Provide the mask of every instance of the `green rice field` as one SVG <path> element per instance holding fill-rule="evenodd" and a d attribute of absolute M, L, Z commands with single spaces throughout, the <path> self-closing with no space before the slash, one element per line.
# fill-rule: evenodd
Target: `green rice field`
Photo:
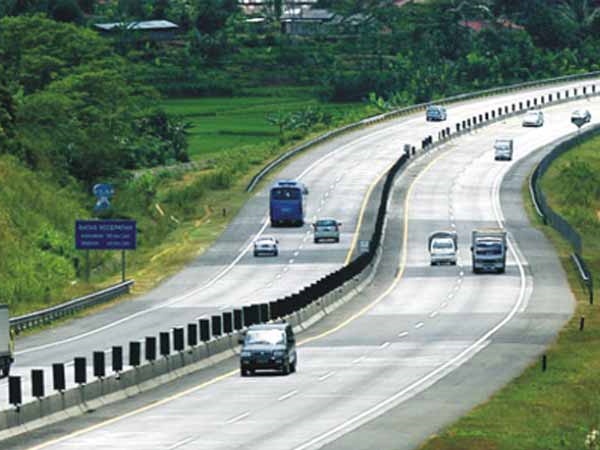
<path fill-rule="evenodd" d="M 310 95 L 295 91 L 286 91 L 280 96 L 269 96 L 263 91 L 258 91 L 257 95 L 229 98 L 220 97 L 173 99 L 164 100 L 162 104 L 169 113 L 176 114 L 188 120 L 192 125 L 189 131 L 189 154 L 192 159 L 202 158 L 221 151 L 234 149 L 238 147 L 277 143 L 279 131 L 278 127 L 268 122 L 267 116 L 271 114 L 296 112 L 310 107 L 319 108 L 332 114 L 335 122 L 347 122 L 354 118 L 365 117 L 369 107 L 362 103 L 354 103 L 334 104 L 321 102 Z"/>

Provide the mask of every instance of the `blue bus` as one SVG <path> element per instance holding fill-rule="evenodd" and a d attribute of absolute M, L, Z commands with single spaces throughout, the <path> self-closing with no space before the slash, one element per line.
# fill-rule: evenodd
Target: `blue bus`
<path fill-rule="evenodd" d="M 309 192 L 302 183 L 291 180 L 279 180 L 270 188 L 270 220 L 272 226 L 281 226 L 285 225 L 304 226 L 305 206 L 305 196 Z"/>

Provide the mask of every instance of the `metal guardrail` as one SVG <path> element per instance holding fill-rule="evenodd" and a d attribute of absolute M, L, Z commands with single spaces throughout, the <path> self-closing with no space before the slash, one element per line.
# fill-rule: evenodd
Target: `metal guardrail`
<path fill-rule="evenodd" d="M 135 280 L 128 280 L 102 290 L 77 298 L 68 301 L 58 305 L 20 316 L 10 318 L 10 327 L 17 332 L 52 322 L 52 321 L 75 313 L 83 309 L 106 302 L 129 292 Z"/>
<path fill-rule="evenodd" d="M 397 117 L 424 110 L 430 102 L 410 106 L 393 111 L 373 116 L 328 132 L 302 144 L 286 152 L 265 166 L 252 178 L 246 189 L 247 192 L 251 192 L 256 186 L 269 172 L 294 155 L 329 139 L 340 135 L 347 132 Z M 600 76 L 600 71 L 594 71 L 585 73 L 520 83 L 457 95 L 441 99 L 435 101 L 436 104 L 443 104 L 454 103 L 471 99 L 489 96 L 521 90 L 537 86 L 542 86 L 586 79 Z"/>
<path fill-rule="evenodd" d="M 589 303 L 593 304 L 594 291 L 593 286 L 593 277 L 586 264 L 584 259 L 581 255 L 583 251 L 581 236 L 566 220 L 552 209 L 548 203 L 540 185 L 540 180 L 553 162 L 561 155 L 578 145 L 582 139 L 590 138 L 600 134 L 600 124 L 597 124 L 581 133 L 558 141 L 550 145 L 550 151 L 538 164 L 533 171 L 529 181 L 529 190 L 537 213 L 543 221 L 544 225 L 551 225 L 564 239 L 570 243 L 573 249 L 571 257 L 580 276 L 581 281 L 588 291 Z"/>

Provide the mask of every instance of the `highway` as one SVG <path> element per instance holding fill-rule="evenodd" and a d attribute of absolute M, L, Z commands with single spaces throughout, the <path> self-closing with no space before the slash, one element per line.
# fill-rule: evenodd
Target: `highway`
<path fill-rule="evenodd" d="M 39 448 L 229 449 L 234 448 L 288 449 L 335 448 L 412 448 L 437 429 L 492 393 L 532 361 L 572 312 L 573 300 L 558 261 L 545 239 L 529 227 L 518 202 L 528 156 L 536 149 L 574 129 L 569 122 L 570 113 L 579 104 L 591 110 L 594 123 L 600 115 L 597 99 L 546 108 L 546 126 L 538 129 L 522 129 L 518 116 L 473 132 L 421 157 L 405 171 L 396 187 L 385 241 L 386 257 L 376 281 L 346 308 L 300 337 L 299 372 L 287 377 L 275 376 L 239 377 L 235 361 L 229 361 L 210 373 L 160 394 L 171 398 L 120 416 L 127 406 L 108 407 L 101 415 L 32 436 Z M 348 250 L 363 195 L 378 174 L 376 170 L 367 181 L 348 176 L 353 167 L 366 179 L 372 165 L 381 171 L 395 158 L 400 143 L 415 141 L 433 127 L 421 118 L 411 118 L 367 130 L 358 145 L 353 137 L 337 148 L 348 148 L 324 159 L 329 167 L 306 172 L 302 177 L 311 189 L 312 211 L 339 217 L 348 226 L 343 244 Z M 472 275 L 468 248 L 471 228 L 504 224 L 511 233 L 511 252 L 506 275 Z M 429 267 L 425 236 L 435 229 L 454 227 L 459 235 L 460 258 L 458 266 Z M 271 277 L 288 266 L 284 288 L 293 288 L 293 281 L 303 282 L 312 275 L 307 266 L 322 266 L 324 272 L 344 262 L 345 250 L 334 258 L 326 251 L 314 251 L 310 244 L 304 264 L 261 264 Z M 169 306 L 169 320 L 181 320 L 184 313 L 200 315 L 200 310 L 233 305 L 237 298 L 229 296 L 220 303 L 205 304 L 196 294 Z M 494 162 L 492 142 L 499 135 L 515 138 L 515 161 Z M 216 285 L 239 282 L 244 273 L 256 278 L 256 270 L 248 269 L 248 262 L 234 266 Z M 304 243 L 305 232 L 287 228 L 280 236 L 290 252 Z M 123 323 L 164 329 L 163 323 L 149 322 L 152 312 Z M 297 162 L 299 174 L 322 156 L 315 152 Z M 345 167 L 339 182 L 331 188 L 337 164 Z M 238 226 L 250 229 L 245 210 L 237 218 Z M 482 106 L 463 105 L 467 117 Z M 217 250 L 206 253 L 221 262 Z M 118 335 L 118 326 L 111 330 L 112 340 Z M 70 431 L 74 434 L 53 440 L 58 435 Z M 228 242 L 218 241 L 216 250 Z M 320 205 L 327 191 L 329 200 Z M 240 249 L 239 241 L 229 247 Z M 176 288 L 163 286 L 159 292 Z M 354 198 L 352 207 L 345 196 Z M 142 300 L 151 304 L 152 296 Z M 102 332 L 89 336 L 98 339 Z M 452 106 L 449 114 L 458 114 Z"/>
<path fill-rule="evenodd" d="M 365 196 L 372 185 L 399 156 L 406 142 L 418 147 L 426 135 L 436 135 L 442 128 L 498 107 L 533 98 L 541 93 L 556 93 L 573 87 L 592 84 L 592 80 L 571 83 L 560 87 L 548 87 L 466 102 L 449 107 L 449 121 L 441 123 L 425 122 L 424 113 L 384 123 L 343 136 L 318 147 L 292 162 L 280 172 L 279 178 L 300 178 L 309 188 L 307 221 L 319 216 L 334 217 L 343 222 L 341 244 L 312 244 L 310 227 L 270 229 L 267 222 L 268 188 L 263 188 L 247 203 L 216 243 L 184 270 L 146 294 L 91 315 L 18 340 L 13 374 L 22 376 L 24 385 L 24 401 L 30 400 L 29 377 L 32 368 L 44 368 L 49 375 L 51 363 L 64 362 L 70 365 L 74 356 L 86 356 L 90 360 L 93 351 L 108 350 L 114 345 L 126 346 L 130 340 L 140 340 L 206 316 L 251 303 L 269 301 L 299 289 L 342 265 L 352 250 L 353 239 Z M 280 256 L 276 258 L 254 258 L 249 250 L 252 240 L 264 231 L 280 238 Z M 0 404 L 7 408 L 7 382 L 3 379 L 0 383 Z M 73 370 L 67 370 L 67 385 L 73 385 Z M 51 378 L 48 374 L 45 378 L 47 392 L 51 392 Z"/>

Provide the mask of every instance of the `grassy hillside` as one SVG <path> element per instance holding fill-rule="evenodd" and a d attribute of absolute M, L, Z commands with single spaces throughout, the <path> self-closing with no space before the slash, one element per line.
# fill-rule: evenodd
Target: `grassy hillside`
<path fill-rule="evenodd" d="M 0 176 L 3 181 L 0 190 L 0 299 L 4 300 L 8 299 L 13 313 L 45 306 L 60 298 L 57 292 L 77 278 L 76 263 L 77 256 L 73 248 L 73 218 L 83 216 L 84 212 L 85 196 L 68 187 L 61 188 L 54 182 L 23 168 L 15 159 L 8 156 L 1 156 L 0 161 Z"/>
<path fill-rule="evenodd" d="M 529 215 L 532 222 L 542 229 L 555 245 L 577 300 L 576 311 L 573 318 L 560 334 L 559 339 L 548 349 L 549 370 L 542 374 L 539 364 L 535 364 L 510 384 L 492 397 L 488 403 L 479 406 L 446 430 L 422 446 L 420 450 L 528 450 L 599 449 L 600 441 L 590 446 L 585 444 L 588 433 L 600 427 L 600 319 L 596 306 L 590 304 L 570 257 L 571 249 L 553 229 L 542 226 L 529 203 Z M 597 150 L 600 143 L 600 138 L 596 138 L 565 154 L 554 163 L 542 180 L 542 187 L 554 209 L 569 220 L 582 234 L 585 257 L 595 275 L 595 298 L 599 299 L 600 269 L 600 179 L 600 157 Z M 585 316 L 585 330 L 579 332 L 579 318 Z M 523 194 L 529 199 L 529 191 L 524 187 Z"/>

